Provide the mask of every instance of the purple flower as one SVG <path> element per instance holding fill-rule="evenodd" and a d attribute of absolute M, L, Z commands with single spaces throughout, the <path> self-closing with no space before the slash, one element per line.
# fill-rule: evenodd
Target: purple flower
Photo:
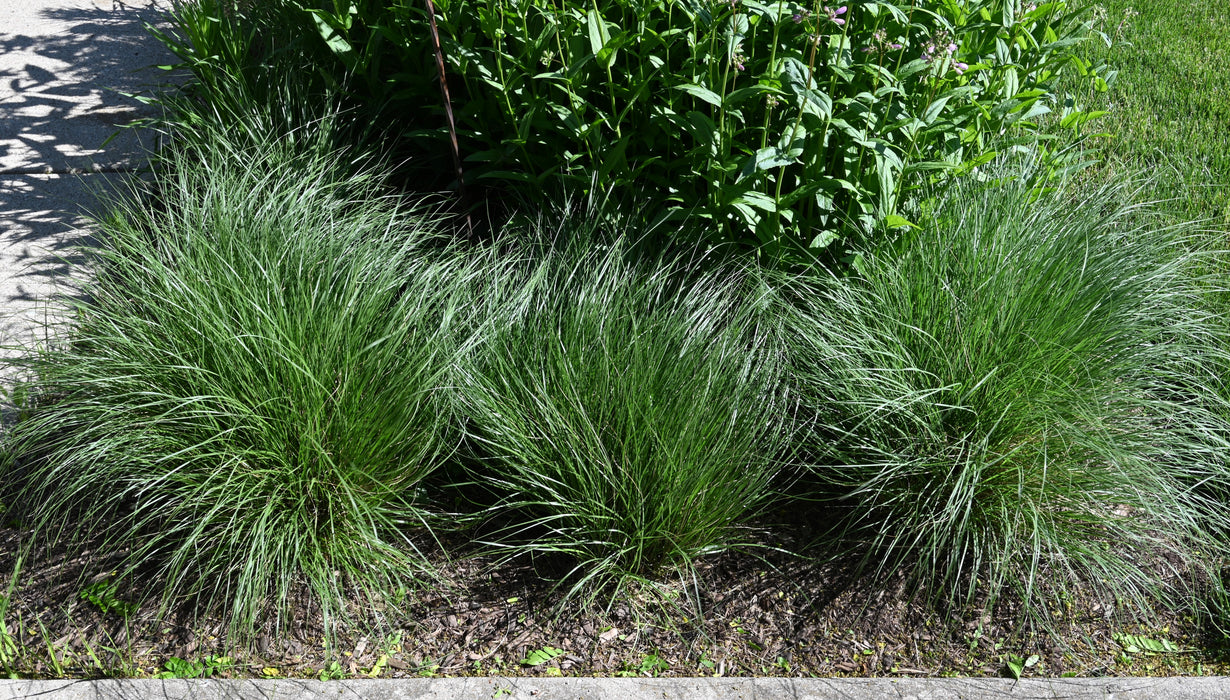
<path fill-rule="evenodd" d="M 864 53 L 872 53 L 881 54 L 890 50 L 898 50 L 903 48 L 903 44 L 896 42 L 889 42 L 886 30 L 882 28 L 876 30 L 872 35 L 872 45 L 861 48 Z"/>
<path fill-rule="evenodd" d="M 956 62 L 952 65 L 954 69 L 958 75 L 962 75 L 969 68 L 968 64 L 961 62 Z"/>
<path fill-rule="evenodd" d="M 844 26 L 847 21 L 839 16 L 847 12 L 848 8 L 846 5 L 835 9 L 831 9 L 826 6 L 823 8 L 827 15 L 829 20 L 840 26 Z"/>
<path fill-rule="evenodd" d="M 952 56 L 956 53 L 959 47 L 952 39 L 949 33 L 944 30 L 940 30 L 930 38 L 930 40 L 922 47 L 921 58 L 929 63 L 934 62 L 945 55 Z"/>

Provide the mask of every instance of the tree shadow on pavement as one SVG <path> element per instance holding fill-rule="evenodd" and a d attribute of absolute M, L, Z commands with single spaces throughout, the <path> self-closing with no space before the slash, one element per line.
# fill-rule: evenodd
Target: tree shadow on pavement
<path fill-rule="evenodd" d="M 125 169 L 141 161 L 142 145 L 135 132 L 120 127 L 153 112 L 151 108 L 129 95 L 147 93 L 155 86 L 168 81 L 168 73 L 155 65 L 171 63 L 172 56 L 146 29 L 147 23 L 159 23 L 163 11 L 149 0 L 134 4 L 111 0 L 38 0 L 49 7 L 31 7 L 39 2 L 20 3 L 0 15 L 0 21 L 9 20 L 0 35 L 0 173 L 31 174 Z M 113 138 L 104 151 L 104 142 Z"/>
<path fill-rule="evenodd" d="M 173 56 L 147 31 L 147 25 L 160 23 L 170 0 L 0 0 L 0 396 L 17 374 L 9 359 L 50 338 L 65 296 L 77 294 L 82 258 L 79 247 L 90 242 L 87 216 L 98 209 L 98 193 L 113 188 L 143 163 L 150 138 L 123 126 L 157 111 L 135 98 L 171 81 L 172 75 L 155 66 L 172 62 Z"/>

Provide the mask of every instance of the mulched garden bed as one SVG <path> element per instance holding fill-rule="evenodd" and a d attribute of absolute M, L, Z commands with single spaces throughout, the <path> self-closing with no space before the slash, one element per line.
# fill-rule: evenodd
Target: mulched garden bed
<path fill-rule="evenodd" d="M 154 606 L 126 611 L 123 591 L 113 600 L 95 593 L 93 602 L 81 592 L 101 589 L 123 552 L 53 553 L 25 566 L 5 619 L 16 642 L 9 668 L 25 676 L 182 675 L 209 673 L 216 677 L 407 677 L 428 675 L 885 676 L 1011 676 L 1011 663 L 1026 676 L 1087 676 L 1226 674 L 1230 664 L 1194 620 L 1160 611 L 1146 624 L 1123 622 L 1109 601 L 1073 600 L 1050 630 L 1017 624 L 1012 604 L 1001 604 L 989 615 L 946 613 L 909 595 L 902 580 L 884 582 L 855 577 L 849 564 L 819 563 L 763 546 L 714 556 L 698 562 L 695 579 L 651 594 L 631 588 L 623 597 L 557 609 L 558 594 L 529 560 L 502 563 L 486 556 L 441 563 L 444 583 L 410 591 L 402 616 L 382 619 L 379 610 L 359 612 L 358 621 L 336 632 L 331 649 L 325 646 L 320 612 L 308 604 L 294 606 L 295 614 L 276 632 L 273 624 L 254 634 L 245 649 L 228 644 L 221 620 L 180 615 L 154 621 Z M 0 575 L 7 581 L 22 532 L 12 527 L 0 530 Z M 809 536 L 796 528 L 795 539 Z"/>

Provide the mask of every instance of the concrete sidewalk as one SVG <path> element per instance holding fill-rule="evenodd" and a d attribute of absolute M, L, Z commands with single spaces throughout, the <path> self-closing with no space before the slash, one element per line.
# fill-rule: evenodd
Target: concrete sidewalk
<path fill-rule="evenodd" d="M 18 348 L 41 340 L 48 300 L 71 288 L 69 254 L 84 232 L 82 214 L 95 206 L 95 195 L 141 164 L 143 150 L 136 133 L 119 127 L 147 113 L 149 108 L 123 93 L 137 93 L 165 79 L 165 73 L 150 66 L 172 62 L 170 54 L 146 32 L 145 24 L 161 17 L 160 0 L 0 0 L 0 348 L 0 357 L 12 356 Z M 121 132 L 104 150 L 102 143 Z"/>
<path fill-rule="evenodd" d="M 240 681 L 198 680 L 0 681 L 0 700 L 35 698 L 42 700 L 303 700 L 326 697 L 342 700 L 369 698 L 376 700 L 452 700 L 457 699 L 556 700 L 574 699 L 602 700 L 798 700 L 808 699 L 879 700 L 966 700 L 1001 698 L 1062 698 L 1074 700 L 1199 700 L 1230 697 L 1230 681 L 1223 678 L 1141 679 L 1032 679 L 1016 682 L 1006 679 L 607 679 L 450 678 L 438 679 L 340 681 L 266 680 Z"/>

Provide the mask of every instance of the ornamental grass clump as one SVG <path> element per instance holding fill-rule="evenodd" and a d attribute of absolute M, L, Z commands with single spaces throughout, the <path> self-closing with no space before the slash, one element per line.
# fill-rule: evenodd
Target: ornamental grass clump
<path fill-rule="evenodd" d="M 286 143 L 238 152 L 221 143 L 165 154 L 150 189 L 120 200 L 99 223 L 100 239 L 83 299 L 71 302 L 60 341 L 24 357 L 26 418 L 12 429 L 13 460 L 0 471 L 7 498 L 43 544 L 82 544 L 127 552 L 119 574 L 170 604 L 193 598 L 201 610 L 221 609 L 239 634 L 250 633 L 255 622 L 287 612 L 291 593 L 305 586 L 330 622 L 366 600 L 410 586 L 429 571 L 412 544 L 412 531 L 423 527 L 431 502 L 418 485 L 456 446 L 439 390 L 461 344 L 457 320 L 464 317 L 466 280 L 477 273 L 469 259 L 442 245 L 429 216 L 382 195 L 378 177 L 341 173 L 339 156 Z"/>
<path fill-rule="evenodd" d="M 815 488 L 832 502 L 845 542 L 863 553 L 866 567 L 885 574 L 905 568 L 928 599 L 946 604 L 993 603 L 1008 591 L 1033 620 L 1047 620 L 1077 588 L 1129 615 L 1148 614 L 1150 602 L 1180 603 L 1175 575 L 1200 577 L 1225 551 L 1226 506 L 1206 485 L 1224 482 L 1225 424 L 1210 408 L 1209 349 L 1217 345 L 1210 317 L 1200 311 L 1189 238 L 1183 230 L 1154 227 L 1143 209 L 1123 205 L 1123 188 L 1066 194 L 1033 190 L 1010 173 L 999 181 L 966 183 L 937 198 L 924 223 L 888 254 L 867 254 L 858 280 L 799 288 L 792 326 L 794 369 L 811 419 L 807 440 Z"/>
<path fill-rule="evenodd" d="M 542 251 L 527 253 L 518 273 L 505 277 L 503 319 L 494 324 L 487 342 L 468 355 L 459 387 L 473 445 L 474 482 L 494 496 L 501 529 L 494 541 L 516 553 L 555 553 L 568 571 L 560 579 L 568 595 L 590 595 L 686 569 L 696 557 L 722 549 L 765 503 L 787 447 L 791 400 L 784 387 L 780 334 L 766 298 L 771 294 L 749 270 L 721 265 L 704 272 L 704 261 L 637 254 L 623 237 L 602 246 L 597 234 L 573 231 Z"/>

